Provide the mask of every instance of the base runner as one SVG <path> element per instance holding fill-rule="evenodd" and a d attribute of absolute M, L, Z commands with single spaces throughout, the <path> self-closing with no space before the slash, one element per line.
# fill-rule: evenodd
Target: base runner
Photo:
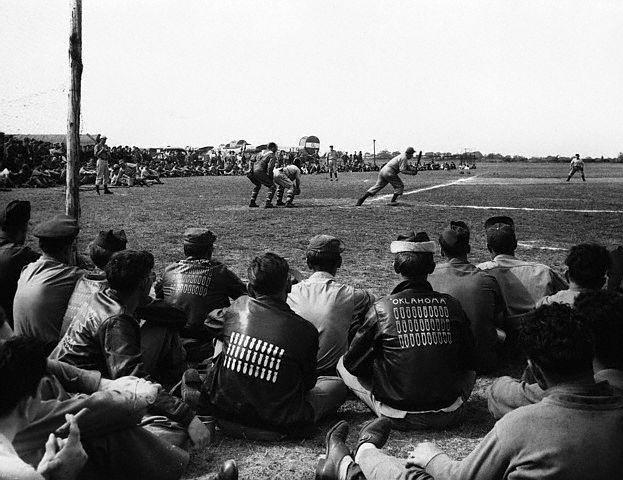
<path fill-rule="evenodd" d="M 361 206 L 367 198 L 373 196 L 385 187 L 389 183 L 394 189 L 394 193 L 390 205 L 398 205 L 397 200 L 404 190 L 404 185 L 399 176 L 400 173 L 411 175 L 417 175 L 417 168 L 414 170 L 410 170 L 408 160 L 412 159 L 415 151 L 412 147 L 408 147 L 404 154 L 397 155 L 384 165 L 379 172 L 376 183 L 357 201 L 356 206 Z"/>
<path fill-rule="evenodd" d="M 276 190 L 276 186 L 273 180 L 273 171 L 276 164 L 276 158 L 277 146 L 275 142 L 270 142 L 266 150 L 262 151 L 258 158 L 253 164 L 252 168 L 247 175 L 249 179 L 254 185 L 250 202 L 249 207 L 253 208 L 259 206 L 256 201 L 262 185 L 267 187 L 268 191 L 264 208 L 273 208 L 272 200 Z"/>
<path fill-rule="evenodd" d="M 576 172 L 580 172 L 582 180 L 586 181 L 584 173 L 584 162 L 580 158 L 579 154 L 575 154 L 570 163 L 570 171 L 566 181 L 569 182 L 572 177 Z"/>
<path fill-rule="evenodd" d="M 300 183 L 301 171 L 296 165 L 290 164 L 283 167 L 279 167 L 274 170 L 274 181 L 277 185 L 277 206 L 284 206 L 288 208 L 293 207 L 293 202 L 294 196 L 300 194 Z M 283 199 L 284 191 L 286 191 L 286 201 L 284 204 Z"/>

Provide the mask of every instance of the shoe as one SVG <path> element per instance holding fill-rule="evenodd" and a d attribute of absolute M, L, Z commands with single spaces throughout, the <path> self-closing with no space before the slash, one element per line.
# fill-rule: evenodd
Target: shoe
<path fill-rule="evenodd" d="M 294 208 L 294 206 L 292 202 L 286 202 L 285 205 L 286 208 Z"/>
<path fill-rule="evenodd" d="M 224 462 L 223 463 L 218 471 L 216 479 L 219 480 L 238 480 L 238 468 L 235 460 L 231 459 Z"/>
<path fill-rule="evenodd" d="M 96 185 L 95 188 L 96 192 L 98 196 L 100 195 L 100 191 L 99 186 Z"/>
<path fill-rule="evenodd" d="M 277 207 L 281 207 L 286 206 L 286 205 L 287 204 L 282 201 L 277 201 L 276 204 Z"/>
<path fill-rule="evenodd" d="M 249 204 L 249 207 L 252 208 L 259 208 L 259 206 L 255 201 L 251 201 Z"/>
<path fill-rule="evenodd" d="M 202 382 L 199 373 L 196 369 L 188 369 L 183 373 L 181 384 L 181 394 L 182 400 L 192 408 L 195 409 L 199 402 L 201 393 Z"/>
<path fill-rule="evenodd" d="M 265 209 L 274 208 L 273 204 L 269 202 L 266 202 L 264 206 Z"/>
<path fill-rule="evenodd" d="M 108 189 L 105 189 L 104 192 L 104 194 L 113 194 L 113 192 Z"/>
<path fill-rule="evenodd" d="M 391 431 L 391 423 L 389 419 L 385 418 L 377 418 L 366 423 L 362 428 L 359 434 L 357 446 L 353 452 L 353 459 L 356 454 L 359 447 L 364 443 L 371 443 L 380 449 L 384 446 L 388 439 Z"/>
<path fill-rule="evenodd" d="M 365 198 L 359 198 L 357 202 L 356 201 L 356 206 L 362 206 L 365 200 Z"/>
<path fill-rule="evenodd" d="M 316 480 L 337 480 L 339 476 L 339 467 L 342 459 L 350 454 L 345 442 L 347 437 L 349 428 L 347 422 L 341 421 L 329 430 L 326 436 L 326 458 L 318 463 L 316 470 Z"/>

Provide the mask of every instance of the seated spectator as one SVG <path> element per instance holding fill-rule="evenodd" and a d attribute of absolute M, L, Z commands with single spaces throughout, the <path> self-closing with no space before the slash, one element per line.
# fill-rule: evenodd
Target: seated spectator
<path fill-rule="evenodd" d="M 609 253 L 605 247 L 597 244 L 579 244 L 571 248 L 566 258 L 565 263 L 568 267 L 567 276 L 569 283 L 569 288 L 543 298 L 538 303 L 538 305 L 550 305 L 554 303 L 559 303 L 568 305 L 573 307 L 576 297 L 584 292 L 600 290 L 607 281 L 607 274 L 611 264 Z"/>
<path fill-rule="evenodd" d="M 31 210 L 30 202 L 15 200 L 8 203 L 4 208 L 0 209 L 0 307 L 4 310 L 9 326 L 13 329 L 13 304 L 18 282 L 22 269 L 27 265 L 37 260 L 40 255 L 24 244 L 26 239 Z"/>
<path fill-rule="evenodd" d="M 551 295 L 568 287 L 563 278 L 547 266 L 539 263 L 522 260 L 515 257 L 515 252 L 517 245 L 514 222 L 510 217 L 499 216 L 486 219 L 485 228 L 487 240 L 487 247 L 493 259 L 487 262 L 481 263 L 477 267 L 495 277 L 501 289 L 507 308 L 507 329 L 514 333 L 518 330 L 521 319 L 534 310 L 538 301 L 545 296 Z"/>
<path fill-rule="evenodd" d="M 224 324 L 220 338 L 224 343 L 222 352 L 216 356 L 203 387 L 201 402 L 204 408 L 221 418 L 245 425 L 296 435 L 302 434 L 327 414 L 335 412 L 345 399 L 347 390 L 339 377 L 317 377 L 318 331 L 311 323 L 295 314 L 285 302 L 290 289 L 289 266 L 284 259 L 273 253 L 267 253 L 253 260 L 248 271 L 250 297 L 240 297 L 229 308 L 210 314 Z"/>
<path fill-rule="evenodd" d="M 43 252 L 41 258 L 25 267 L 19 279 L 14 301 L 13 311 L 16 333 L 36 337 L 53 346 L 58 343 L 63 317 L 77 281 L 84 272 L 78 268 L 70 266 L 71 248 L 79 229 L 75 219 L 66 215 L 59 215 L 49 220 L 41 223 L 34 228 L 34 235 L 39 238 L 39 246 Z"/>
<path fill-rule="evenodd" d="M 155 286 L 156 297 L 163 298 L 166 303 L 185 311 L 187 321 L 181 333 L 184 345 L 189 355 L 189 359 L 200 361 L 212 355 L 214 333 L 204 325 L 210 311 L 230 306 L 230 299 L 236 299 L 248 291 L 242 281 L 222 263 L 212 259 L 212 255 L 216 236 L 208 230 L 197 228 L 190 228 L 185 231 L 183 238 L 183 248 L 187 259 L 168 265 L 165 269 L 162 279 Z M 219 324 L 216 328 L 221 329 Z"/>
<path fill-rule="evenodd" d="M 593 376 L 593 344 L 583 316 L 564 305 L 546 305 L 537 309 L 531 322 L 523 322 L 519 340 L 526 352 L 530 366 L 540 386 L 550 393 L 541 402 L 518 409 L 504 416 L 470 454 L 461 461 L 453 461 L 432 443 L 419 444 L 409 456 L 405 468 L 423 468 L 436 479 L 455 478 L 470 479 L 525 478 L 579 480 L 607 480 L 620 477 L 623 466 L 623 397 L 614 394 L 606 383 L 595 383 Z"/>
<path fill-rule="evenodd" d="M 436 267 L 432 256 L 436 246 L 423 231 L 416 235 L 412 232 L 391 243 L 391 252 L 395 254 L 394 269 L 403 279 L 389 295 L 378 300 L 368 311 L 364 323 L 356 334 L 346 354 L 338 363 L 337 370 L 347 386 L 379 417 L 388 417 L 395 429 L 444 428 L 459 422 L 475 382 L 474 347 L 469 322 L 459 302 L 449 295 L 435 292 L 427 281 L 427 277 Z"/>
<path fill-rule="evenodd" d="M 485 373 L 494 369 L 498 361 L 498 347 L 500 343 L 497 327 L 502 325 L 506 309 L 499 285 L 494 277 L 484 272 L 468 261 L 468 255 L 471 249 L 470 244 L 470 232 L 465 222 L 451 222 L 450 227 L 445 229 L 440 235 L 439 240 L 442 256 L 448 259 L 448 262 L 436 265 L 434 272 L 428 276 L 428 280 L 434 290 L 439 292 L 448 294 L 457 299 L 460 303 L 470 321 L 471 328 L 475 341 L 476 369 L 477 373 Z"/>
<path fill-rule="evenodd" d="M 593 337 L 594 347 L 593 369 L 595 382 L 607 381 L 614 390 L 623 393 L 623 342 L 623 295 L 612 292 L 602 291 L 589 291 L 578 296 L 575 305 L 575 309 L 586 318 L 587 323 Z M 498 379 L 492 384 L 488 392 L 488 407 L 494 418 L 498 419 L 514 409 L 539 402 L 551 392 L 542 388 L 538 383 L 516 380 L 510 377 L 506 376 Z"/>
<path fill-rule="evenodd" d="M 142 378 L 147 376 L 164 385 L 173 385 L 180 379 L 184 369 L 184 355 L 176 328 L 157 324 L 158 318 L 151 318 L 139 325 L 138 310 L 149 303 L 148 293 L 152 285 L 154 258 L 149 252 L 126 250 L 113 254 L 105 269 L 108 288 L 92 297 L 87 308 L 79 310 L 69 326 L 65 334 L 52 353 L 51 358 L 88 370 L 99 370 L 105 378 L 115 379 L 122 376 L 132 375 Z"/>
<path fill-rule="evenodd" d="M 13 446 L 16 435 L 27 427 L 31 421 L 28 415 L 30 407 L 37 402 L 36 395 L 38 386 L 46 371 L 46 360 L 43 344 L 23 337 L 15 337 L 0 343 L 0 478 L 9 480 L 72 480 L 78 477 L 87 460 L 87 455 L 82 447 L 79 427 L 73 415 L 66 415 L 69 426 L 69 434 L 67 439 L 60 440 L 48 429 L 41 441 L 40 448 L 45 448 L 45 452 L 36 469 L 22 460 Z"/>
<path fill-rule="evenodd" d="M 338 239 L 328 235 L 317 235 L 310 240 L 306 253 L 307 265 L 314 273 L 307 279 L 292 286 L 292 290 L 288 296 L 288 304 L 294 312 L 313 324 L 319 331 L 319 346 L 317 362 L 318 375 L 336 375 L 336 368 L 339 358 L 345 354 L 349 343 L 349 333 L 356 331 L 361 324 L 366 313 L 374 301 L 374 296 L 366 291 L 336 282 L 334 277 L 342 264 L 343 243 Z"/>
<path fill-rule="evenodd" d="M 84 316 L 87 312 L 80 312 L 80 310 L 89 308 L 89 304 L 91 299 L 96 293 L 104 291 L 108 285 L 104 270 L 114 252 L 125 250 L 127 244 L 127 240 L 124 229 L 117 232 L 110 231 L 100 231 L 97 238 L 90 243 L 88 249 L 90 258 L 96 268 L 94 271 L 85 273 L 80 277 L 75 286 L 64 315 L 60 333 L 61 337 L 65 334 L 74 318 L 78 315 Z"/>
<path fill-rule="evenodd" d="M 607 286 L 608 290 L 615 291 L 623 294 L 623 246 L 619 246 L 610 251 L 611 267 L 608 273 L 608 281 Z"/>

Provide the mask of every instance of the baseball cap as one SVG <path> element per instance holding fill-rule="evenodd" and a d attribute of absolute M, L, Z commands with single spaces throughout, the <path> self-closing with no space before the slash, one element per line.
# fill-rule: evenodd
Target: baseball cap
<path fill-rule="evenodd" d="M 512 218 L 507 216 L 494 216 L 489 218 L 485 221 L 484 226 L 485 230 L 497 224 L 502 224 L 510 226 L 514 231 L 514 222 Z"/>
<path fill-rule="evenodd" d="M 329 253 L 342 253 L 345 248 L 343 242 L 337 238 L 333 236 L 321 234 L 322 235 L 317 235 L 311 238 L 307 247 L 307 251 L 311 251 Z"/>
<path fill-rule="evenodd" d="M 450 226 L 443 230 L 439 238 L 440 244 L 445 248 L 453 249 L 460 246 L 465 247 L 469 246 L 470 237 L 470 233 L 469 229 L 465 223 L 461 221 L 451 221 Z"/>
<path fill-rule="evenodd" d="M 184 233 L 183 238 L 183 242 L 187 244 L 208 246 L 213 244 L 216 240 L 216 236 L 210 231 L 206 229 L 198 228 L 188 228 Z"/>
<path fill-rule="evenodd" d="M 26 224 L 30 220 L 31 206 L 29 201 L 14 200 L 7 204 L 4 209 L 0 210 L 0 226 L 18 226 Z"/>
<path fill-rule="evenodd" d="M 64 214 L 56 216 L 49 220 L 41 223 L 36 226 L 33 232 L 34 236 L 38 238 L 71 238 L 76 237 L 79 231 L 79 227 L 76 219 Z"/>
<path fill-rule="evenodd" d="M 100 231 L 94 242 L 94 244 L 106 250 L 113 252 L 121 251 L 125 249 L 127 245 L 127 238 L 124 230 L 122 230 L 115 232 L 112 229 L 107 231 Z"/>

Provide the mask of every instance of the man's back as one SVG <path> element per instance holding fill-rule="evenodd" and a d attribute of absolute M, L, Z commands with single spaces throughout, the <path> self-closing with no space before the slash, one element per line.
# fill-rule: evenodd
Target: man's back
<path fill-rule="evenodd" d="M 22 269 L 27 265 L 35 261 L 39 258 L 39 254 L 35 252 L 27 246 L 18 245 L 10 241 L 2 231 L 0 231 L 0 307 L 4 309 L 9 321 L 10 325 L 13 326 L 13 304 L 18 282 Z"/>
<path fill-rule="evenodd" d="M 78 268 L 69 266 L 45 255 L 38 260 L 26 266 L 22 272 L 15 297 L 13 313 L 14 314 L 15 330 L 17 334 L 34 336 L 48 343 L 57 343 L 60 337 L 60 331 L 63 317 L 76 283 L 83 272 Z"/>
<path fill-rule="evenodd" d="M 495 366 L 497 356 L 495 351 L 497 343 L 496 321 L 499 314 L 504 313 L 505 309 L 504 301 L 498 284 L 495 278 L 479 269 L 467 261 L 454 258 L 447 263 L 437 264 L 434 272 L 428 276 L 428 280 L 434 290 L 451 295 L 459 301 L 469 319 L 476 346 L 476 358 L 479 371 L 489 370 Z"/>
<path fill-rule="evenodd" d="M 235 301 L 230 308 L 219 313 L 223 318 L 222 340 L 224 344 L 222 353 L 218 356 L 207 380 L 209 402 L 215 407 L 217 414 L 245 424 L 286 429 L 313 422 L 314 415 L 312 407 L 305 400 L 305 395 L 316 383 L 316 358 L 318 347 L 318 333 L 313 325 L 292 312 L 287 305 L 268 297 L 251 298 L 244 296 Z"/>
<path fill-rule="evenodd" d="M 356 317 L 363 317 L 374 298 L 362 290 L 357 290 L 350 286 L 337 283 L 331 274 L 324 272 L 315 272 L 311 277 L 292 286 L 292 290 L 288 296 L 288 303 L 294 312 L 310 322 L 317 328 L 319 335 L 318 363 L 317 368 L 319 372 L 334 370 L 338 360 L 347 351 L 349 331 Z"/>
<path fill-rule="evenodd" d="M 84 316 L 92 298 L 96 293 L 104 291 L 108 285 L 105 274 L 100 271 L 85 274 L 77 281 L 65 312 L 60 332 L 61 337 L 65 334 L 74 318 L 79 315 Z"/>
<path fill-rule="evenodd" d="M 523 315 L 533 310 L 540 299 L 546 296 L 551 295 L 567 287 L 566 281 L 548 266 L 541 264 L 518 259 L 510 255 L 498 255 L 491 261 L 481 263 L 477 267 L 494 276 L 498 282 L 506 303 L 509 319 Z"/>
<path fill-rule="evenodd" d="M 436 478 L 487 479 L 530 480 L 544 479 L 550 480 L 609 480 L 621 477 L 623 470 L 623 397 L 612 395 L 608 386 L 602 383 L 589 387 L 555 387 L 551 389 L 549 395 L 537 404 L 519 408 L 503 417 L 475 450 L 461 462 L 449 462 L 444 455 L 432 459 L 426 470 Z"/>
<path fill-rule="evenodd" d="M 406 281 L 398 285 L 390 295 L 379 300 L 371 307 L 362 326 L 353 340 L 344 360 L 344 365 L 348 371 L 357 376 L 366 375 L 366 364 L 371 364 L 372 391 L 378 400 L 393 408 L 406 411 L 420 411 L 437 410 L 448 407 L 462 395 L 465 372 L 473 370 L 473 339 L 469 326 L 469 322 L 458 301 L 450 296 L 433 291 L 428 282 L 419 283 Z"/>
<path fill-rule="evenodd" d="M 156 288 L 157 295 L 163 298 L 167 303 L 184 311 L 187 317 L 187 323 L 183 332 L 183 336 L 202 339 L 206 339 L 210 337 L 203 325 L 209 312 L 213 310 L 230 306 L 230 298 L 237 298 L 246 293 L 246 287 L 239 278 L 224 265 L 214 260 L 186 258 L 187 259 L 168 265 L 165 270 L 162 280 Z"/>

